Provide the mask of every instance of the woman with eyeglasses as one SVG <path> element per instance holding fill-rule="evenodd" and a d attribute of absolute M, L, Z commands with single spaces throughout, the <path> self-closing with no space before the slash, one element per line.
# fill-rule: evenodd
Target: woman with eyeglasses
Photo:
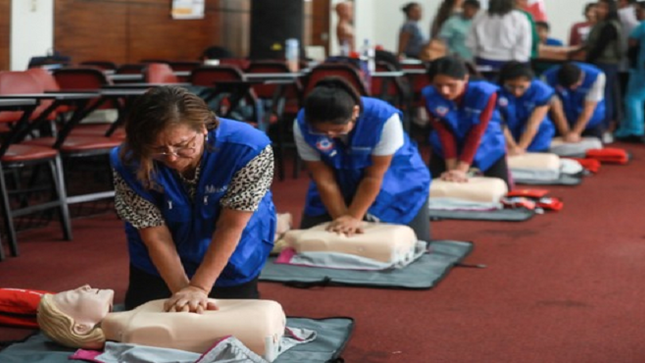
<path fill-rule="evenodd" d="M 517 62 L 509 62 L 502 69 L 500 73 L 500 83 L 502 87 L 498 94 L 498 108 L 501 114 L 504 125 L 504 131 L 508 155 L 520 155 L 528 152 L 543 152 L 548 150 L 552 139 L 555 134 L 555 127 L 548 115 L 552 99 L 555 94 L 555 90 L 543 82 L 535 78 L 534 74 L 529 65 Z"/>
<path fill-rule="evenodd" d="M 433 130 L 430 135 L 432 154 L 430 160 L 430 169 L 432 174 L 446 181 L 461 183 L 468 181 L 468 173 L 471 168 L 476 168 L 486 176 L 501 178 L 510 188 L 506 158 L 506 148 L 504 136 L 501 126 L 501 116 L 496 108 L 498 87 L 486 81 L 474 81 L 469 79 L 466 66 L 462 60 L 454 57 L 443 57 L 431 62 L 428 72 L 431 84 L 423 89 L 422 93 Z"/>
<path fill-rule="evenodd" d="M 430 227 L 427 202 L 429 197 L 430 175 L 416 147 L 410 140 L 403 129 L 400 111 L 382 100 L 360 96 L 352 86 L 342 79 L 331 77 L 319 81 L 304 101 L 304 107 L 298 114 L 294 124 L 294 134 L 299 156 L 304 160 L 312 178 L 301 223 L 301 228 L 308 228 L 331 220 L 328 230 L 350 236 L 362 232 L 360 225 L 362 220 L 408 225 L 414 230 L 419 240 L 430 241 Z"/>
<path fill-rule="evenodd" d="M 276 222 L 275 210 L 269 189 L 273 176 L 273 151 L 265 134 L 241 122 L 215 117 L 201 98 L 179 87 L 157 87 L 151 89 L 137 100 L 128 116 L 125 127 L 127 136 L 123 145 L 112 151 L 111 158 L 116 192 L 115 207 L 119 216 L 124 220 L 130 258 L 129 284 L 125 300 L 126 309 L 131 309 L 154 299 L 167 299 L 164 307 L 168 311 L 201 312 L 215 307 L 208 305 L 208 298 L 258 298 L 258 276 L 272 248 Z"/>

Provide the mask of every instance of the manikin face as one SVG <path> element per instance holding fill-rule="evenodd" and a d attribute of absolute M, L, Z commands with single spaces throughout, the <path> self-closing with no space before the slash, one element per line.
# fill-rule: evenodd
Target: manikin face
<path fill-rule="evenodd" d="M 454 100 L 460 96 L 463 92 L 468 80 L 467 74 L 464 79 L 459 79 L 448 76 L 448 75 L 439 74 L 434 76 L 432 83 L 434 87 L 442 97 L 448 100 Z"/>
<path fill-rule="evenodd" d="M 514 96 L 518 98 L 525 94 L 530 86 L 531 82 L 528 78 L 521 77 L 520 78 L 508 80 L 504 82 L 504 88 L 510 93 Z"/>
<path fill-rule="evenodd" d="M 168 167 L 181 173 L 195 168 L 199 162 L 204 149 L 205 137 L 207 131 L 204 127 L 201 131 L 196 131 L 187 125 L 180 124 L 161 132 L 157 137 L 156 143 L 152 148 L 153 152 L 152 157 L 161 162 Z"/>
<path fill-rule="evenodd" d="M 91 330 L 94 326 L 101 322 L 105 316 L 109 313 L 112 307 L 114 295 L 114 291 L 107 289 L 104 290 L 93 288 L 87 284 L 73 290 L 64 291 L 53 295 L 53 301 L 58 309 L 66 315 L 72 318 L 75 322 L 75 330 L 78 325 L 77 333 L 81 333 Z"/>

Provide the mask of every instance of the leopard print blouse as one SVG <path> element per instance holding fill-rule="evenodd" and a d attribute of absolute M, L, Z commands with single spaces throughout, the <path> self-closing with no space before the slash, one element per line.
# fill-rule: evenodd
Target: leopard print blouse
<path fill-rule="evenodd" d="M 230 183 L 227 191 L 220 201 L 221 206 L 229 209 L 252 212 L 257 210 L 259 204 L 271 186 L 274 170 L 274 155 L 271 146 L 267 146 L 262 152 L 236 173 Z M 122 177 L 113 169 L 115 192 L 115 209 L 120 218 L 130 223 L 134 227 L 139 229 L 164 225 L 165 223 L 160 209 L 152 203 L 137 194 L 130 188 Z M 195 198 L 196 190 L 199 180 L 201 169 L 198 165 L 193 179 L 185 178 L 179 174 L 180 179 L 184 185 L 191 200 Z"/>

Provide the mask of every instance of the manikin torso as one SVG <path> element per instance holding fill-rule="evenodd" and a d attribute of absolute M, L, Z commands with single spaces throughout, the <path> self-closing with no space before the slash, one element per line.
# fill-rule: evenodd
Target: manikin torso
<path fill-rule="evenodd" d="M 130 311 L 109 313 L 104 319 L 101 324 L 107 340 L 190 351 L 203 354 L 219 339 L 231 335 L 235 337 L 256 354 L 265 357 L 274 355 L 285 328 L 286 318 L 281 306 L 277 302 L 268 300 L 212 300 L 220 310 L 206 311 L 202 314 L 183 312 L 164 312 L 163 308 L 164 300 L 153 300 Z"/>
<path fill-rule="evenodd" d="M 504 181 L 498 178 L 486 177 L 470 177 L 466 183 L 448 182 L 437 178 L 432 181 L 430 189 L 430 198 L 448 198 L 459 199 L 469 201 L 486 203 L 497 202 L 508 193 L 508 188 Z"/>
<path fill-rule="evenodd" d="M 350 237 L 332 232 L 326 231 L 328 222 L 305 230 L 291 230 L 286 233 L 284 238 L 289 246 L 293 248 L 298 252 L 332 252 L 356 255 L 383 262 L 390 262 L 396 256 L 402 255 L 413 249 L 418 239 L 412 229 L 408 226 L 382 223 L 372 223 L 364 222 L 362 226 L 364 232 Z"/>

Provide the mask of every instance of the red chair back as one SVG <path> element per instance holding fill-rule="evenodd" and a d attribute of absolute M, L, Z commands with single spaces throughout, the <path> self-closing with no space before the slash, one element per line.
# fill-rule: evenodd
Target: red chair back
<path fill-rule="evenodd" d="M 243 71 L 246 70 L 250 63 L 250 60 L 243 58 L 221 58 L 223 59 L 219 59 L 219 64 L 222 65 L 230 65 L 234 66 Z"/>
<path fill-rule="evenodd" d="M 240 69 L 234 66 L 228 65 L 220 65 L 218 66 L 202 66 L 197 68 L 192 71 L 189 80 L 190 83 L 197 86 L 213 87 L 217 81 L 234 81 L 243 80 L 244 76 Z"/>
<path fill-rule="evenodd" d="M 98 61 L 85 61 L 80 63 L 80 66 L 85 66 L 94 67 L 98 68 L 102 70 L 115 70 L 117 69 L 117 65 L 113 62 L 107 61 L 100 61 L 96 60 Z"/>
<path fill-rule="evenodd" d="M 340 63 L 332 63 L 328 64 L 322 64 L 313 68 L 308 75 L 305 88 L 304 96 L 306 97 L 314 87 L 318 81 L 328 77 L 339 77 L 344 79 L 350 83 L 357 91 L 362 96 L 369 96 L 370 94 L 366 87 L 363 79 L 357 70 L 353 66 Z"/>
<path fill-rule="evenodd" d="M 178 77 L 173 73 L 173 69 L 166 63 L 151 63 L 147 65 L 144 71 L 144 81 L 148 83 L 173 84 L 179 82 Z"/>
<path fill-rule="evenodd" d="M 100 89 L 105 85 L 113 84 L 105 75 L 102 71 L 95 68 L 63 68 L 54 71 L 53 75 L 61 90 L 71 91 L 78 90 L 96 90 Z M 98 108 L 105 109 L 117 108 L 120 107 L 115 105 L 111 102 L 106 102 Z"/>
<path fill-rule="evenodd" d="M 56 80 L 52 74 L 47 70 L 43 68 L 39 67 L 35 67 L 27 70 L 26 72 L 32 75 L 41 85 L 45 91 L 60 91 L 60 88 Z"/>
<path fill-rule="evenodd" d="M 40 82 L 27 71 L 0 71 L 0 95 L 29 94 L 40 94 L 44 92 L 44 89 Z M 0 122 L 15 122 L 19 120 L 22 115 L 22 112 L 2 112 L 0 115 Z M 32 120 L 40 116 L 42 112 L 50 106 L 53 101 L 44 99 L 36 109 L 31 116 Z M 52 113 L 48 118 L 55 118 L 55 113 Z"/>

